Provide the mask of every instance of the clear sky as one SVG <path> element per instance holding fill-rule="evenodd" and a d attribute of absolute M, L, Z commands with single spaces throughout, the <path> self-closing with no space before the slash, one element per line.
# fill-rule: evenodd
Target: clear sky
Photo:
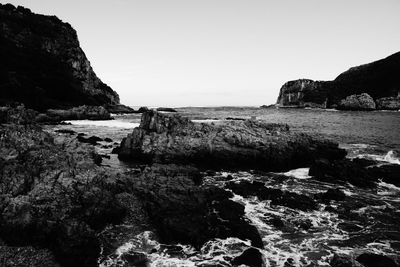
<path fill-rule="evenodd" d="M 27 0 L 2 1 L 30 8 L 33 12 L 57 16 L 62 20 L 70 23 L 77 31 L 80 42 L 96 73 L 101 79 L 119 93 L 122 103 L 135 106 L 192 106 L 247 105 L 256 106 L 275 102 L 280 88 L 286 81 L 301 78 L 309 78 L 317 80 L 329 80 L 351 67 L 383 58 L 400 50 L 400 0 L 177 0 Z"/>

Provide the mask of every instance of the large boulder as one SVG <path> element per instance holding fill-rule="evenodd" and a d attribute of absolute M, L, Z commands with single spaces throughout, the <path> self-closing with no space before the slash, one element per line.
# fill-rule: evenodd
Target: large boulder
<path fill-rule="evenodd" d="M 396 97 L 388 97 L 380 98 L 376 100 L 376 105 L 377 109 L 384 110 L 400 110 L 400 96 Z"/>
<path fill-rule="evenodd" d="M 76 31 L 67 23 L 63 22 L 55 16 L 47 16 L 32 13 L 29 9 L 20 6 L 6 5 L 0 4 L 0 56 L 1 60 L 0 69 L 0 103 L 4 104 L 15 102 L 24 103 L 27 107 L 42 111 L 51 108 L 67 109 L 74 106 L 87 105 L 114 105 L 119 103 L 119 95 L 97 77 L 79 43 Z"/>
<path fill-rule="evenodd" d="M 291 132 L 287 125 L 265 123 L 260 121 L 249 120 L 241 121 L 227 121 L 215 124 L 194 123 L 188 119 L 175 114 L 165 114 L 154 111 L 143 112 L 140 126 L 134 129 L 132 133 L 122 140 L 119 151 L 120 159 L 126 159 L 164 163 L 192 163 L 202 167 L 219 169 L 223 168 L 230 169 L 257 169 L 275 171 L 287 170 L 309 165 L 314 159 L 322 157 L 332 159 L 342 159 L 345 155 L 345 151 L 338 148 L 338 144 L 304 134 Z"/>
<path fill-rule="evenodd" d="M 374 110 L 376 109 L 376 105 L 373 98 L 369 95 L 367 93 L 363 93 L 359 95 L 351 95 L 343 99 L 339 102 L 338 109 L 345 110 Z"/>

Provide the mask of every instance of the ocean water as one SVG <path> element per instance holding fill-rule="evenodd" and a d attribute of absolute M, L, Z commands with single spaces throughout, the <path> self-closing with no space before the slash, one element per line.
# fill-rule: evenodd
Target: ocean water
<path fill-rule="evenodd" d="M 264 182 L 268 186 L 308 195 L 324 192 L 330 188 L 340 188 L 354 204 L 351 213 L 354 219 L 342 218 L 336 213 L 325 210 L 325 205 L 320 205 L 319 210 L 307 212 L 279 206 L 271 206 L 268 201 L 260 201 L 256 198 L 244 198 L 236 194 L 232 200 L 244 204 L 247 219 L 257 227 L 263 239 L 265 248 L 261 250 L 265 266 L 327 266 L 334 253 L 342 253 L 355 257 L 364 252 L 370 252 L 387 255 L 395 259 L 400 259 L 400 229 L 398 224 L 390 220 L 391 214 L 397 216 L 400 211 L 400 188 L 393 185 L 381 182 L 376 190 L 364 190 L 348 185 L 338 186 L 312 180 L 308 173 L 308 168 L 301 168 L 282 173 L 280 179 L 250 171 L 244 172 L 219 172 L 212 176 L 205 176 L 205 182 L 223 186 L 225 182 L 224 178 L 231 174 L 233 181 L 248 180 L 256 180 Z M 322 136 L 335 141 L 348 151 L 348 157 L 359 157 L 375 159 L 383 163 L 400 164 L 400 112 L 347 112 L 330 110 L 284 109 L 271 109 L 220 107 L 216 108 L 179 108 L 178 112 L 198 122 L 209 123 L 228 118 L 249 118 L 255 115 L 257 119 L 273 123 L 287 123 L 293 131 L 300 131 Z M 123 266 L 122 255 L 126 253 L 143 253 L 148 257 L 148 266 L 230 266 L 229 261 L 250 246 L 249 241 L 234 238 L 210 240 L 198 252 L 191 246 L 177 244 L 172 251 L 158 241 L 152 232 L 143 232 L 120 246 L 111 257 L 104 256 L 99 261 L 99 266 Z M 114 146 L 136 126 L 140 123 L 140 114 L 116 115 L 113 121 L 73 121 L 71 125 L 50 126 L 47 130 L 70 129 L 90 135 L 112 138 Z M 104 164 L 116 168 L 130 168 L 129 164 L 120 162 L 114 154 L 109 160 L 105 159 Z M 283 228 L 276 228 L 269 222 L 274 218 L 280 218 L 289 224 Z M 103 143 L 95 149 L 101 153 L 109 154 L 112 148 Z M 307 224 L 309 229 L 300 228 L 297 224 Z M 335 201 L 331 205 L 334 209 L 341 205 Z M 385 238 L 380 238 L 384 234 Z"/>

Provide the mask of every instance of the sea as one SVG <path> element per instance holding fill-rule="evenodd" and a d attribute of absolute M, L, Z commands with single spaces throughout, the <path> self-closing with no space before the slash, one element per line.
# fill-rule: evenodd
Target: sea
<path fill-rule="evenodd" d="M 314 180 L 308 174 L 308 168 L 301 168 L 282 173 L 288 179 L 275 179 L 251 170 L 238 172 L 221 171 L 211 175 L 205 175 L 205 182 L 223 186 L 225 176 L 231 175 L 234 181 L 247 180 L 263 181 L 267 186 L 308 195 L 324 192 L 330 188 L 340 188 L 355 203 L 352 213 L 356 218 L 343 218 L 336 213 L 325 210 L 325 206 L 321 205 L 319 210 L 306 212 L 279 206 L 271 206 L 268 201 L 261 201 L 256 198 L 244 198 L 236 194 L 232 199 L 244 205 L 246 217 L 259 230 L 265 247 L 261 251 L 265 266 L 327 266 L 335 253 L 346 254 L 353 258 L 362 253 L 368 252 L 387 255 L 400 260 L 400 241 L 399 222 L 390 221 L 390 214 L 398 214 L 400 210 L 400 188 L 380 181 L 376 190 L 366 190 L 347 185 L 332 185 Z M 209 123 L 229 119 L 255 119 L 267 122 L 288 124 L 292 131 L 305 132 L 335 141 L 348 152 L 347 158 L 357 157 L 377 160 L 381 164 L 400 164 L 400 112 L 396 111 L 341 111 L 326 109 L 296 109 L 245 107 L 186 107 L 176 109 L 179 114 L 199 123 Z M 157 241 L 153 233 L 148 231 L 139 234 L 118 248 L 113 257 L 99 259 L 99 266 L 123 266 L 122 254 L 132 252 L 145 254 L 148 259 L 147 266 L 231 266 L 230 261 L 250 245 L 250 241 L 234 238 L 210 240 L 199 251 L 188 245 L 174 244 L 172 252 Z M 103 164 L 112 168 L 117 168 L 123 171 L 132 167 L 129 163 L 119 161 L 116 155 L 110 154 L 112 147 L 117 145 L 135 127 L 139 126 L 141 115 L 136 114 L 113 115 L 114 120 L 102 121 L 69 121 L 70 125 L 48 126 L 48 130 L 53 132 L 59 129 L 70 129 L 88 136 L 94 135 L 103 138 L 112 138 L 113 144 L 104 143 L 96 147 L 99 153 L 109 155 L 111 159 L 104 159 Z M 274 227 L 269 221 L 277 217 L 288 223 L 283 229 Z M 295 222 L 299 220 L 308 225 L 307 229 L 298 226 Z M 339 204 L 334 202 L 331 206 L 335 209 Z"/>

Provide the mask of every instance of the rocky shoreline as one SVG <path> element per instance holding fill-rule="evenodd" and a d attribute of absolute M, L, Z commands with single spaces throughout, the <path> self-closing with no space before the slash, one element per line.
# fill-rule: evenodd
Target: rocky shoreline
<path fill-rule="evenodd" d="M 310 173 L 314 176 L 313 180 L 340 186 L 346 183 L 370 190 L 376 188 L 377 177 L 382 177 L 385 182 L 399 185 L 399 165 L 378 165 L 374 162 L 344 159 L 345 153 L 334 143 L 304 135 L 291 134 L 286 125 L 270 125 L 252 121 L 233 121 L 220 125 L 196 125 L 178 115 L 150 111 L 143 113 L 141 126 L 133 131 L 142 133 L 142 138 L 153 138 L 151 142 L 140 139 L 138 144 L 156 144 L 165 157 L 160 160 L 154 156 L 150 162 L 135 169 L 125 171 L 101 165 L 101 157 L 95 151 L 93 145 L 79 142 L 79 135 L 65 131 L 55 135 L 47 132 L 31 120 L 33 112 L 20 107 L 0 114 L 0 163 L 1 167 L 0 192 L 0 262 L 5 262 L 9 266 L 28 266 L 33 263 L 37 266 L 96 266 L 103 261 L 121 261 L 127 264 L 147 264 L 147 256 L 158 251 L 116 253 L 131 238 L 147 231 L 153 232 L 157 241 L 172 248 L 177 243 L 190 245 L 197 250 L 211 240 L 236 237 L 251 242 L 242 248 L 242 255 L 225 257 L 229 265 L 246 264 L 250 266 L 263 266 L 263 255 L 258 251 L 266 246 L 259 231 L 246 217 L 245 206 L 234 200 L 237 196 L 256 197 L 261 201 L 270 201 L 272 208 L 284 207 L 301 212 L 314 212 L 324 208 L 349 221 L 359 221 L 342 226 L 347 230 L 368 223 L 363 215 L 356 217 L 351 210 L 355 208 L 369 207 L 368 201 L 352 198 L 339 189 L 313 195 L 269 187 L 264 181 L 242 181 L 226 175 L 218 182 L 209 183 L 207 176 L 218 177 L 218 172 L 208 170 L 215 164 L 204 164 L 203 158 L 191 157 L 184 161 L 180 157 L 170 156 L 165 152 L 179 153 L 184 146 L 173 138 L 182 140 L 189 138 L 191 144 L 199 144 L 194 138 L 204 138 L 210 140 L 210 133 L 219 142 L 215 151 L 216 159 L 229 159 L 233 153 L 251 153 L 256 156 L 259 149 L 273 145 L 273 149 L 263 150 L 261 160 L 272 159 L 265 154 L 270 151 L 275 156 L 288 152 L 287 143 L 296 148 L 304 159 L 299 166 L 289 161 L 299 160 L 295 153 L 288 157 L 279 157 L 273 161 L 274 167 L 260 160 L 255 160 L 259 165 L 252 165 L 240 158 L 231 157 L 232 163 L 223 165 L 223 169 L 234 171 L 238 169 L 248 170 L 249 166 L 262 170 L 284 170 L 300 166 L 311 166 Z M 283 218 L 276 217 L 267 222 L 278 231 L 308 231 L 314 229 L 307 220 L 287 221 Z M 398 232 L 398 214 L 393 211 L 373 215 L 379 221 L 386 220 L 382 236 L 371 235 L 376 239 L 397 239 L 389 234 Z M 365 253 L 357 257 L 357 262 L 366 262 L 370 257 L 376 261 L 396 264 L 394 258 Z M 247 139 L 237 137 L 226 142 L 215 136 L 221 133 L 225 136 L 233 130 L 237 133 L 246 130 Z M 336 255 L 331 262 L 331 266 L 338 266 L 342 262 L 349 264 L 355 261 L 346 256 Z M 289 178 L 263 172 L 272 183 L 279 183 Z M 200 146 L 193 146 L 184 151 L 195 153 Z M 232 146 L 229 150 L 221 149 L 223 145 Z M 142 151 L 132 159 L 143 156 Z M 121 144 L 121 149 L 127 143 L 125 139 Z M 168 145 L 166 150 L 160 144 Z"/>

